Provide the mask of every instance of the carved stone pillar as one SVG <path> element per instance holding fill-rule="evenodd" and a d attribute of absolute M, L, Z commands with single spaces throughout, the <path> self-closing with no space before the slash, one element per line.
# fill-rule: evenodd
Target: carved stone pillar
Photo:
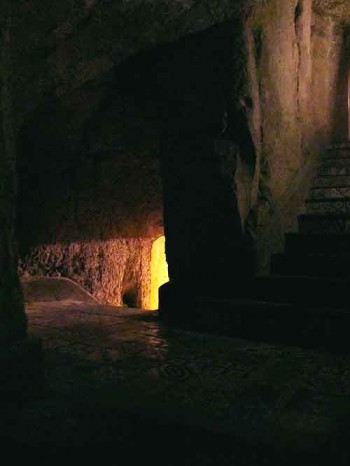
<path fill-rule="evenodd" d="M 166 240 L 166 252 L 169 271 L 170 283 L 160 288 L 160 313 L 174 321 L 180 320 L 190 323 L 191 315 L 195 305 L 196 298 L 202 296 L 223 297 L 234 296 L 237 289 L 254 271 L 254 261 L 253 252 L 244 236 L 237 198 L 237 194 L 234 176 L 234 166 L 229 170 L 223 153 L 229 155 L 232 148 L 226 147 L 229 141 L 218 141 L 204 133 L 180 134 L 166 142 L 162 156 L 162 169 L 164 208 L 164 221 Z"/>
<path fill-rule="evenodd" d="M 17 272 L 17 250 L 15 236 L 16 175 L 15 124 L 13 100 L 11 85 L 11 57 L 10 53 L 11 39 L 9 26 L 5 21 L 2 25 L 0 49 L 0 203 L 0 393 L 17 396 L 18 392 L 25 393 L 37 384 L 42 375 L 41 345 L 39 340 L 27 337 L 27 325 L 22 292 Z"/>

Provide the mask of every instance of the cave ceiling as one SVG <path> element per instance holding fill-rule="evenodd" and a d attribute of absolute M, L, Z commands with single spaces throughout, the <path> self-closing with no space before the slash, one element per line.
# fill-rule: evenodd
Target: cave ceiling
<path fill-rule="evenodd" d="M 86 92 L 89 96 L 95 92 L 96 96 L 85 100 L 84 106 L 99 99 L 99 89 L 95 89 L 101 79 L 108 78 L 108 72 L 133 55 L 143 50 L 178 40 L 182 37 L 207 29 L 217 23 L 221 23 L 236 16 L 245 0 L 148 0 L 64 0 L 48 3 L 44 0 L 18 0 L 14 2 L 6 0 L 7 10 L 2 16 L 7 19 L 6 26 L 11 36 L 11 52 L 14 57 L 12 86 L 16 95 L 19 114 L 31 112 L 42 100 L 43 96 L 54 93 L 61 98 L 69 97 L 83 88 L 87 87 Z M 84 109 L 72 108 L 72 112 Z"/>
<path fill-rule="evenodd" d="M 261 4 L 262 0 L 86 0 L 64 0 L 48 3 L 44 0 L 6 0 L 8 12 L 8 24 L 11 31 L 11 52 L 13 56 L 13 73 L 12 86 L 15 94 L 18 115 L 28 114 L 38 107 L 44 96 L 55 95 L 62 100 L 66 100 L 70 112 L 83 118 L 95 109 L 104 95 L 106 84 L 114 69 L 130 57 L 143 50 L 178 40 L 182 37 L 207 29 L 214 25 L 236 17 L 243 5 Z M 314 5 L 317 10 L 342 22 L 350 24 L 350 0 L 314 0 Z"/>

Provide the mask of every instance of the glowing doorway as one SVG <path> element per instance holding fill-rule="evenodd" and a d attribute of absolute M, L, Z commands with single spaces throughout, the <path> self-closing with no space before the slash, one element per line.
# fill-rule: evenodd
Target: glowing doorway
<path fill-rule="evenodd" d="M 168 275 L 168 266 L 166 261 L 165 248 L 165 236 L 162 236 L 155 240 L 152 246 L 151 257 L 151 287 L 150 308 L 154 310 L 158 309 L 158 290 L 161 285 L 165 283 L 169 280 Z"/>

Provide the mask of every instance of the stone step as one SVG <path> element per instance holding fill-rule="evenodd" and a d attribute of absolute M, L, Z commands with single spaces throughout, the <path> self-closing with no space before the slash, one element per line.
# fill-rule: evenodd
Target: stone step
<path fill-rule="evenodd" d="M 297 255 L 313 253 L 314 254 L 320 253 L 329 254 L 350 254 L 350 234 L 318 234 L 314 235 L 310 234 L 292 233 L 287 233 L 285 236 L 285 253 L 288 255 L 298 254 Z"/>
<path fill-rule="evenodd" d="M 341 157 L 332 155 L 329 155 L 324 157 L 320 160 L 319 165 L 321 167 L 332 167 L 345 168 L 349 167 L 350 163 L 350 155 Z"/>
<path fill-rule="evenodd" d="M 322 177 L 323 176 L 350 176 L 350 157 L 349 160 L 349 164 L 345 166 L 339 166 L 335 164 L 331 164 L 331 163 L 325 165 L 321 164 L 318 169 L 318 176 Z"/>
<path fill-rule="evenodd" d="M 329 151 L 348 149 L 350 152 L 350 143 L 349 141 L 346 141 L 342 142 L 338 142 L 329 144 L 327 148 L 328 152 Z"/>
<path fill-rule="evenodd" d="M 330 254 L 321 253 L 317 254 L 296 254 L 292 255 L 288 254 L 274 254 L 271 259 L 271 274 L 288 275 L 312 276 L 325 277 L 350 277 L 350 255 L 345 253 L 339 254 Z"/>
<path fill-rule="evenodd" d="M 346 148 L 342 149 L 337 149 L 329 150 L 321 156 L 321 158 L 326 159 L 343 159 L 350 158 L 350 150 L 349 148 Z"/>
<path fill-rule="evenodd" d="M 350 281 L 345 280 L 319 279 L 303 277 L 257 277 L 251 282 L 239 287 L 233 287 L 232 291 L 254 291 L 253 295 L 249 293 L 244 296 L 229 297 L 225 296 L 220 297 L 196 296 L 188 299 L 184 307 L 183 302 L 183 292 L 168 283 L 160 288 L 160 305 L 159 312 L 161 318 L 180 328 L 200 330 L 207 332 L 266 342 L 281 342 L 292 345 L 338 351 L 350 351 L 349 329 L 350 325 L 350 312 L 347 298 Z M 275 290 L 274 301 L 253 297 L 258 287 L 262 295 L 264 290 Z M 280 288 L 288 290 L 292 298 L 291 302 L 277 300 Z M 344 296 L 345 305 L 336 299 L 332 301 L 332 297 L 340 295 Z M 303 289 L 308 290 L 308 302 L 302 295 Z M 324 296 L 328 296 L 328 300 L 321 301 Z"/>
<path fill-rule="evenodd" d="M 272 303 L 260 301 L 244 300 L 219 300 L 202 298 L 197 301 L 194 313 L 194 320 L 198 329 L 210 333 L 219 333 L 226 336 L 243 338 L 249 340 L 273 343 L 325 350 L 333 352 L 348 353 L 350 349 L 350 341 L 348 333 L 350 326 L 350 311 L 346 308 L 335 309 L 328 307 L 298 306 L 280 303 Z"/>
<path fill-rule="evenodd" d="M 335 199 L 350 198 L 350 187 L 339 187 L 335 188 L 335 187 L 330 188 L 322 187 L 312 187 L 309 191 L 308 195 L 308 199 L 322 199 L 326 198 L 328 199 L 333 198 Z"/>
<path fill-rule="evenodd" d="M 252 299 L 268 302 L 272 302 L 313 305 L 313 306 L 324 305 L 336 307 L 350 307 L 349 293 L 350 285 L 350 280 L 343 278 L 336 278 L 304 276 L 282 276 L 273 275 L 264 277 L 255 277 L 242 283 L 235 291 L 236 297 L 244 298 L 248 296 Z"/>
<path fill-rule="evenodd" d="M 267 276 L 257 276 L 249 278 L 232 280 L 231 286 L 226 288 L 225 287 L 199 290 L 192 289 L 191 284 L 187 283 L 182 286 L 178 285 L 174 287 L 169 285 L 160 287 L 159 294 L 160 301 L 164 300 L 168 301 L 168 305 L 173 308 L 176 313 L 180 315 L 182 312 L 186 316 L 189 309 L 194 306 L 194 298 L 198 296 L 244 300 L 248 298 L 253 301 L 260 301 L 270 303 L 290 304 L 299 306 L 304 305 L 316 307 L 321 306 L 331 306 L 335 308 L 350 308 L 349 289 L 350 291 L 350 279 L 334 277 L 294 276 L 271 275 Z"/>
<path fill-rule="evenodd" d="M 319 176 L 313 180 L 313 187 L 316 188 L 339 188 L 350 187 L 350 177 L 348 176 L 329 175 L 325 175 L 323 176 Z"/>
<path fill-rule="evenodd" d="M 306 213 L 310 213 L 311 214 L 315 213 L 322 214 L 337 214 L 350 213 L 350 198 L 324 198 L 320 199 L 307 199 L 305 202 L 306 209 Z"/>
<path fill-rule="evenodd" d="M 303 234 L 317 234 L 321 233 L 334 234 L 341 234 L 350 233 L 350 214 L 339 214 L 335 215 L 331 214 L 326 215 L 322 214 L 302 214 L 298 216 L 299 232 Z"/>
<path fill-rule="evenodd" d="M 338 149 L 332 149 L 327 151 L 323 156 L 325 158 L 345 158 L 350 157 L 350 149 L 348 148 L 340 148 Z"/>

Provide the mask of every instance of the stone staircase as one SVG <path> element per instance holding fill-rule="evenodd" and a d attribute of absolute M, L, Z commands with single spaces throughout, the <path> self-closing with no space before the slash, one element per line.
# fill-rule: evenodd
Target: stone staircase
<path fill-rule="evenodd" d="M 189 292 L 185 300 L 183 291 L 168 283 L 160 288 L 160 315 L 170 322 L 181 327 L 260 341 L 287 344 L 338 352 L 350 353 L 350 143 L 330 146 L 319 167 L 318 172 L 306 201 L 306 211 L 298 217 L 299 232 L 285 234 L 285 253 L 273 255 L 271 263 L 271 275 L 243 279 L 241 283 L 235 283 L 231 290 L 221 290 L 221 296 L 194 296 Z"/>
<path fill-rule="evenodd" d="M 271 273 L 276 275 L 330 277 L 350 277 L 350 143 L 329 146 L 326 157 L 322 160 L 313 184 L 306 201 L 306 212 L 298 217 L 299 232 L 286 234 L 285 239 L 285 253 L 273 255 L 271 263 Z"/>

